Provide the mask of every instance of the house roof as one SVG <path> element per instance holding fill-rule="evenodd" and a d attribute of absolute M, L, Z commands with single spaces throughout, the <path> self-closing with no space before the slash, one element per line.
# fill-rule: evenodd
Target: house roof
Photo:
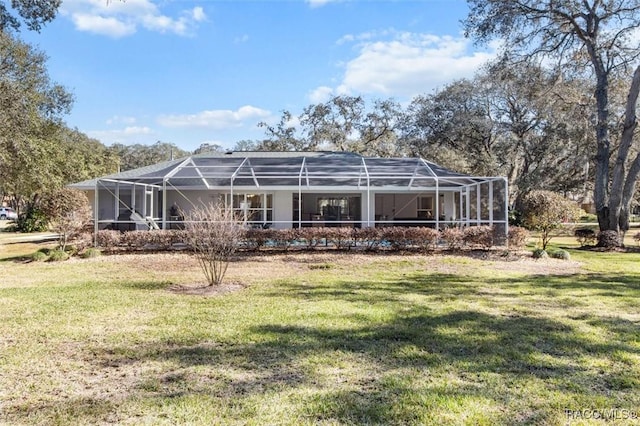
<path fill-rule="evenodd" d="M 418 188 L 440 186 L 463 186 L 494 179 L 461 174 L 420 158 L 387 158 L 365 157 L 358 154 L 345 152 L 239 152 L 199 154 L 72 184 L 71 187 L 82 189 L 95 189 L 98 182 L 123 182 L 152 185 L 166 184 L 176 188 L 186 188 L 219 189 L 231 187 L 275 188 L 292 187 L 315 188 L 329 187 L 356 188 Z"/>

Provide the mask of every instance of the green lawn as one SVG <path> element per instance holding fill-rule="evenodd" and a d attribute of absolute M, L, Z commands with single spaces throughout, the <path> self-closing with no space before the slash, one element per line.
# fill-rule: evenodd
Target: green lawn
<path fill-rule="evenodd" d="M 0 247 L 0 375 L 0 423 L 15 424 L 429 424 L 602 424 L 602 420 L 568 418 L 565 410 L 620 409 L 640 413 L 640 253 L 591 253 L 570 249 L 573 261 L 496 259 L 491 260 L 449 255 L 376 256 L 336 254 L 256 256 L 237 259 L 230 267 L 228 281 L 246 286 L 240 290 L 207 297 L 173 290 L 203 280 L 193 260 L 185 254 L 121 256 L 53 263 L 26 263 L 15 260 L 16 248 Z M 615 411 L 619 421 L 607 424 L 630 424 L 625 411 Z"/>

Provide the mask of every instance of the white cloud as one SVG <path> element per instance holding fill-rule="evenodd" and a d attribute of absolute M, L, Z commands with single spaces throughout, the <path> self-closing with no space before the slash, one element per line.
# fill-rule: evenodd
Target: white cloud
<path fill-rule="evenodd" d="M 148 135 L 153 133 L 152 129 L 146 126 L 129 126 L 124 129 L 122 133 L 129 136 L 134 135 Z"/>
<path fill-rule="evenodd" d="M 316 104 L 325 102 L 333 96 L 335 92 L 333 88 L 326 86 L 320 86 L 309 93 L 308 97 L 311 102 Z"/>
<path fill-rule="evenodd" d="M 193 114 L 171 115 L 166 115 L 158 117 L 158 123 L 163 126 L 168 127 L 206 127 L 220 130 L 225 129 L 241 127 L 247 123 L 245 122 L 260 120 L 270 116 L 270 112 L 259 108 L 247 105 L 242 107 L 235 111 L 229 110 L 207 110 Z"/>
<path fill-rule="evenodd" d="M 359 93 L 398 97 L 412 97 L 416 95 L 429 92 L 455 79 L 473 76 L 479 67 L 495 56 L 495 49 L 484 52 L 472 52 L 470 41 L 461 37 L 441 36 L 422 34 L 393 32 L 390 40 L 371 40 L 371 32 L 358 36 L 351 35 L 343 37 L 339 42 L 362 41 L 357 46 L 357 56 L 344 64 L 344 73 L 339 84 L 329 92 L 328 87 L 320 87 L 311 92 L 310 98 L 328 93 L 342 94 Z"/>
<path fill-rule="evenodd" d="M 313 8 L 325 6 L 327 4 L 333 2 L 340 1 L 342 0 L 306 0 L 307 3 Z"/>
<path fill-rule="evenodd" d="M 149 127 L 145 126 L 127 126 L 121 129 L 99 130 L 88 131 L 87 134 L 91 137 L 99 140 L 105 144 L 120 143 L 132 143 L 147 142 L 146 137 L 153 135 L 155 135 L 155 131 Z"/>
<path fill-rule="evenodd" d="M 135 25 L 121 21 L 112 17 L 107 18 L 99 16 L 79 13 L 71 15 L 77 30 L 91 32 L 97 34 L 106 35 L 111 37 L 118 38 L 133 34 L 136 30 Z"/>
<path fill-rule="evenodd" d="M 205 21 L 206 19 L 207 18 L 203 8 L 201 7 L 194 7 L 191 12 L 192 18 L 194 21 L 199 22 Z"/>
<path fill-rule="evenodd" d="M 153 32 L 172 33 L 180 35 L 191 35 L 198 23 L 206 20 L 206 15 L 202 7 L 196 7 L 182 11 L 179 17 L 172 17 L 162 13 L 156 4 L 149 0 L 114 0 L 110 1 L 102 0 L 65 0 L 61 9 L 62 15 L 71 19 L 78 30 L 119 38 L 135 33 L 141 27 Z"/>
<path fill-rule="evenodd" d="M 106 120 L 106 124 L 111 125 L 121 123 L 130 125 L 136 123 L 137 119 L 135 117 L 125 116 L 120 116 L 116 115 Z"/>

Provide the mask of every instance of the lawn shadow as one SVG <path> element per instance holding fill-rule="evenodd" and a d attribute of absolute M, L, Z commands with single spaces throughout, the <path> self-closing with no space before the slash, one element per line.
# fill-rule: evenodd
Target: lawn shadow
<path fill-rule="evenodd" d="M 503 408 L 499 413 L 475 414 L 474 419 L 488 424 L 505 422 L 514 402 L 508 388 L 544 383 L 545 392 L 569 395 L 578 400 L 607 401 L 614 395 L 634 392 L 640 385 L 634 377 L 634 368 L 625 363 L 638 358 L 640 351 L 636 343 L 640 337 L 637 323 L 596 311 L 580 316 L 567 315 L 565 319 L 506 309 L 483 311 L 475 308 L 447 310 L 439 309 L 441 302 L 452 298 L 473 299 L 522 298 L 522 294 L 546 297 L 549 289 L 576 291 L 598 289 L 604 297 L 639 296 L 638 281 L 633 275 L 534 276 L 488 280 L 451 274 L 414 274 L 402 278 L 371 283 L 345 280 L 333 285 L 283 282 L 261 293 L 265 297 L 286 294 L 293 299 L 315 302 L 345 301 L 392 304 L 396 314 L 377 321 L 352 311 L 343 313 L 350 321 L 330 323 L 307 321 L 308 316 L 287 324 L 273 320 L 262 323 L 250 323 L 227 341 L 195 340 L 188 342 L 178 335 L 151 342 L 92 347 L 85 361 L 99 374 L 107 375 L 129 367 L 142 372 L 123 385 L 124 397 L 159 406 L 177 398 L 201 396 L 241 409 L 255 405 L 255 396 L 280 394 L 290 395 L 303 388 L 296 407 L 298 417 L 308 423 L 379 424 L 418 424 L 430 420 L 430 413 L 448 409 L 450 404 L 463 404 L 467 399 L 484 401 L 487 406 Z M 554 413 L 544 411 L 531 413 L 530 423 L 555 423 Z M 599 327 L 606 339 L 593 338 L 579 328 L 583 324 Z M 335 384 L 342 368 L 361 371 L 342 384 Z M 74 402 L 59 400 L 56 409 L 72 411 Z M 494 389 L 487 376 L 498 377 L 503 389 Z M 592 362 L 607 360 L 607 368 L 594 367 Z M 429 297 L 427 301 L 413 302 L 408 296 Z M 492 286 L 502 290 L 492 294 Z M 449 376 L 459 379 L 449 383 Z"/>

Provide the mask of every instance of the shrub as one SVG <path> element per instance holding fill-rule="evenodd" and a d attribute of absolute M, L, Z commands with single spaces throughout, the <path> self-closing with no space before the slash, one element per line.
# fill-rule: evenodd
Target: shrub
<path fill-rule="evenodd" d="M 464 229 L 455 227 L 453 228 L 447 228 L 442 231 L 441 236 L 445 242 L 449 250 L 455 250 L 459 249 L 463 246 L 464 242 Z"/>
<path fill-rule="evenodd" d="M 65 188 L 60 188 L 46 195 L 42 202 L 42 209 L 52 226 L 54 231 L 59 234 L 59 248 L 65 251 L 68 242 L 81 233 L 83 229 L 91 220 L 91 210 L 87 196 L 81 191 L 75 189 Z"/>
<path fill-rule="evenodd" d="M 253 228 L 245 231 L 244 240 L 247 247 L 248 248 L 256 251 L 259 250 L 265 246 L 269 239 L 269 230 L 260 228 Z"/>
<path fill-rule="evenodd" d="M 480 246 L 483 248 L 488 249 L 493 246 L 494 236 L 493 228 L 490 226 L 472 226 L 464 229 L 463 234 L 463 239 L 465 244 L 471 246 Z"/>
<path fill-rule="evenodd" d="M 211 204 L 195 206 L 186 216 L 185 232 L 186 241 L 192 250 L 201 267 L 210 286 L 221 284 L 226 273 L 231 258 L 235 252 L 243 234 L 243 229 L 236 219 L 233 211 L 222 205 L 209 203 Z"/>
<path fill-rule="evenodd" d="M 299 228 L 298 231 L 299 239 L 306 244 L 306 249 L 312 249 L 323 243 L 326 239 L 327 235 L 326 236 L 325 228 L 313 227 L 307 227 L 305 228 Z"/>
<path fill-rule="evenodd" d="M 331 243 L 338 249 L 343 249 L 345 248 L 350 249 L 354 242 L 352 234 L 352 228 L 342 227 L 333 227 L 329 228 L 326 228 L 326 232 L 325 230 L 327 240 Z"/>
<path fill-rule="evenodd" d="M 425 227 L 419 227 L 415 228 L 409 228 L 407 235 L 408 239 L 412 242 L 412 244 L 419 247 L 424 250 L 432 250 L 436 248 L 440 237 L 440 232 L 436 229 Z"/>
<path fill-rule="evenodd" d="M 381 235 L 381 240 L 388 242 L 394 250 L 404 250 L 409 246 L 410 242 L 407 237 L 407 229 L 409 229 L 405 227 L 394 226 L 390 227 L 382 228 Z"/>
<path fill-rule="evenodd" d="M 370 251 L 375 250 L 379 246 L 381 238 L 381 228 L 369 227 L 363 228 L 354 228 L 353 233 L 354 243 L 365 247 L 365 250 Z"/>
<path fill-rule="evenodd" d="M 41 250 L 37 250 L 39 251 L 34 252 L 30 257 L 31 260 L 35 262 L 42 262 L 48 260 L 49 256 L 49 255 Z"/>
<path fill-rule="evenodd" d="M 567 250 L 559 249 L 552 252 L 551 255 L 552 258 L 564 260 L 570 260 L 570 254 Z"/>
<path fill-rule="evenodd" d="M 89 248 L 82 252 L 81 257 L 84 259 L 86 259 L 98 257 L 102 255 L 102 252 L 97 248 Z"/>
<path fill-rule="evenodd" d="M 139 249 L 149 245 L 159 250 L 170 250 L 174 244 L 184 243 L 185 239 L 183 230 L 179 230 L 164 230 L 140 231 L 140 235 L 137 244 L 142 244 Z"/>
<path fill-rule="evenodd" d="M 537 190 L 531 192 L 523 198 L 522 212 L 523 210 L 523 223 L 529 229 L 534 230 L 539 232 L 541 241 L 542 249 L 546 248 L 552 237 L 552 233 L 565 222 L 575 222 L 579 218 L 582 211 L 577 204 L 554 192 Z"/>
<path fill-rule="evenodd" d="M 509 228 L 508 241 L 509 248 L 516 249 L 522 249 L 525 247 L 530 235 L 529 231 L 522 227 L 513 226 Z"/>
<path fill-rule="evenodd" d="M 48 260 L 53 262 L 62 261 L 68 260 L 70 256 L 69 255 L 68 253 L 60 249 L 55 249 L 50 252 L 49 258 Z"/>
<path fill-rule="evenodd" d="M 596 240 L 596 234 L 594 230 L 589 228 L 579 228 L 574 231 L 574 235 L 579 243 L 581 247 L 594 244 Z"/>
<path fill-rule="evenodd" d="M 265 231 L 269 239 L 273 241 L 276 247 L 283 248 L 286 252 L 299 238 L 298 229 L 270 229 Z"/>
<path fill-rule="evenodd" d="M 598 233 L 598 241 L 597 246 L 606 248 L 619 247 L 621 246 L 620 236 L 617 231 L 611 230 L 606 230 Z"/>
<path fill-rule="evenodd" d="M 24 214 L 20 214 L 16 223 L 17 230 L 24 233 L 41 232 L 48 230 L 48 221 L 45 213 L 40 208 L 33 206 L 29 206 Z"/>
<path fill-rule="evenodd" d="M 541 248 L 538 248 L 533 251 L 532 256 L 535 259 L 545 259 L 549 257 L 547 252 L 546 250 Z"/>
<path fill-rule="evenodd" d="M 122 233 L 120 239 L 120 245 L 124 246 L 129 250 L 136 250 L 144 247 L 150 238 L 150 231 L 128 231 Z"/>
<path fill-rule="evenodd" d="M 112 230 L 100 230 L 97 234 L 97 244 L 98 246 L 110 251 L 114 250 L 120 246 L 122 237 L 123 234 L 121 232 Z"/>

